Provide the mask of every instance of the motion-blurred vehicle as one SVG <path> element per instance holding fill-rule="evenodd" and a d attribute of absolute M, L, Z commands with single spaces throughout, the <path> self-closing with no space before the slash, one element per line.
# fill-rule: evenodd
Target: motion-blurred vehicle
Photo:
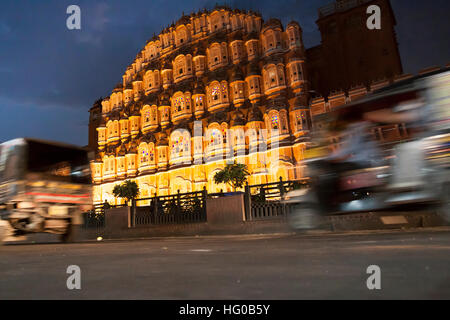
<path fill-rule="evenodd" d="M 0 144 L 0 242 L 6 237 L 14 239 L 22 237 L 32 233 L 48 233 L 60 235 L 62 241 L 67 242 L 73 239 L 73 225 L 82 224 L 81 213 L 91 209 L 91 178 L 88 155 L 87 151 L 82 148 L 66 144 L 27 138 L 19 138 Z"/>
<path fill-rule="evenodd" d="M 409 131 L 409 138 L 394 145 L 387 155 L 372 159 L 376 163 L 358 162 L 359 156 L 371 149 L 368 142 L 356 143 L 357 139 L 348 139 L 347 143 L 352 147 L 352 156 L 348 159 L 338 159 L 317 150 L 323 150 L 323 143 L 316 143 L 311 154 L 319 156 L 307 158 L 307 174 L 311 181 L 310 188 L 291 191 L 285 195 L 283 202 L 295 207 L 289 218 L 293 229 L 312 229 L 318 226 L 325 215 L 333 215 L 357 212 L 371 212 L 379 210 L 389 210 L 402 207 L 415 209 L 422 205 L 434 207 L 446 220 L 450 221 L 449 191 L 450 179 L 450 68 L 429 74 L 411 78 L 379 90 L 356 102 L 340 107 L 327 116 L 329 122 L 346 123 L 365 123 L 370 122 L 374 125 L 405 123 Z M 350 161 L 354 156 L 356 161 Z"/>

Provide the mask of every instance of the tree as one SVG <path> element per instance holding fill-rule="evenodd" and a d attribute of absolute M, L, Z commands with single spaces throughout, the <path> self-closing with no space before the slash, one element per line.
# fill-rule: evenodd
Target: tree
<path fill-rule="evenodd" d="M 243 188 L 244 183 L 247 179 L 246 177 L 250 174 L 247 170 L 247 166 L 244 164 L 239 164 L 235 160 L 233 164 L 227 164 L 221 171 L 217 172 L 214 176 L 214 181 L 216 184 L 223 183 L 229 184 L 232 188 L 235 193 L 237 188 Z"/>
<path fill-rule="evenodd" d="M 128 180 L 126 180 L 123 184 L 119 185 L 115 185 L 113 192 L 114 196 L 117 197 L 124 198 L 126 201 L 127 204 L 130 200 L 133 200 L 138 196 L 139 192 L 139 188 L 136 182 Z"/>

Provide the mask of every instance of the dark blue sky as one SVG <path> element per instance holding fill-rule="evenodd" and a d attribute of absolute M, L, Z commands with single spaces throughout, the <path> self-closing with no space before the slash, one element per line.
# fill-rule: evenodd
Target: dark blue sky
<path fill-rule="evenodd" d="M 25 136 L 56 140 L 82 145 L 87 145 L 88 110 L 97 98 L 108 95 L 114 86 L 119 82 L 125 69 L 152 35 L 180 17 L 183 11 L 187 14 L 202 8 L 212 8 L 216 1 L 196 0 L 165 1 L 159 0 L 106 0 L 102 1 L 84 0 L 0 0 L 0 141 Z M 415 73 L 422 68 L 432 65 L 444 65 L 450 62 L 450 25 L 449 20 L 450 0 L 391 0 L 398 21 L 397 32 L 405 72 Z M 320 43 L 320 35 L 316 27 L 317 8 L 332 1 L 328 0 L 287 0 L 269 1 L 253 0 L 241 1 L 231 0 L 226 3 L 235 8 L 259 10 L 265 19 L 276 16 L 285 23 L 296 19 L 303 28 L 306 48 Z M 69 31 L 66 27 L 66 8 L 72 4 L 80 5 L 82 15 L 82 30 Z"/>

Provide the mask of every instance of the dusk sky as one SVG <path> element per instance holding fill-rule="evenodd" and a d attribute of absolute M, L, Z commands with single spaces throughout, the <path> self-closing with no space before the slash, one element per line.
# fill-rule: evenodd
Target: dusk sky
<path fill-rule="evenodd" d="M 54 0 L 1 0 L 0 8 L 0 142 L 18 137 L 32 137 L 67 142 L 79 145 L 86 145 L 88 141 L 88 110 L 99 97 L 109 95 L 116 84 L 121 81 L 123 72 L 151 36 L 178 19 L 183 11 L 187 14 L 204 8 L 211 9 L 217 1 L 110 0 L 106 1 Z M 450 4 L 449 0 L 391 0 L 398 24 L 396 29 L 405 73 L 416 73 L 422 68 L 434 65 L 442 66 L 450 62 L 450 25 L 449 20 Z M 265 20 L 271 17 L 279 18 L 285 24 L 292 20 L 298 21 L 303 29 L 305 46 L 309 48 L 320 43 L 320 34 L 316 28 L 317 9 L 332 0 L 316 0 L 240 1 L 232 0 L 225 3 L 232 7 L 261 11 Z M 81 7 L 81 30 L 68 30 L 66 26 L 66 9 L 71 3 Z"/>

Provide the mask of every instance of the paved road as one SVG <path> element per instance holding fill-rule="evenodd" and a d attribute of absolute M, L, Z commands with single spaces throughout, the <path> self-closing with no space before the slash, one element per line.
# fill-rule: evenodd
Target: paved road
<path fill-rule="evenodd" d="M 382 299 L 411 299 L 415 298 L 434 299 L 450 298 L 450 231 L 427 231 L 423 232 L 404 232 L 327 235 L 276 235 L 178 238 L 69 244 L 6 245 L 0 248 L 0 299 Z M 81 267 L 82 289 L 69 291 L 66 287 L 66 268 L 70 265 L 77 265 Z M 368 290 L 366 284 L 367 277 L 366 268 L 370 265 L 378 265 L 381 269 L 381 290 Z"/>

